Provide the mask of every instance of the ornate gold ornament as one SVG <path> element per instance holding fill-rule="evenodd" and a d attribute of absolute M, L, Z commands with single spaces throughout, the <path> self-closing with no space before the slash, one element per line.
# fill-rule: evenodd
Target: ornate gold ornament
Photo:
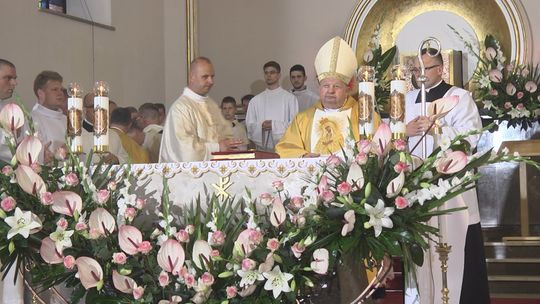
<path fill-rule="evenodd" d="M 216 191 L 216 195 L 222 199 L 225 199 L 231 196 L 230 195 L 227 191 L 232 185 L 232 182 L 230 182 L 230 176 L 225 176 L 227 177 L 220 177 L 219 182 L 217 183 L 211 184 L 212 186 Z"/>

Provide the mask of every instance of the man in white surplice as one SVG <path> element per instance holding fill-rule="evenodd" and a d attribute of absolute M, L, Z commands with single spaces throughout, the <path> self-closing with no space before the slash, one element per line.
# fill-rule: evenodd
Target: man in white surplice
<path fill-rule="evenodd" d="M 34 83 L 34 92 L 38 100 L 32 109 L 31 114 L 38 137 L 44 146 L 39 158 L 40 162 L 47 163 L 53 160 L 55 151 L 66 144 L 65 139 L 67 128 L 67 118 L 62 111 L 66 104 L 65 96 L 62 90 L 62 77 L 59 73 L 52 71 L 43 71 L 36 76 Z"/>
<path fill-rule="evenodd" d="M 266 90 L 256 96 L 250 101 L 246 118 L 246 123 L 248 134 L 248 138 L 254 142 L 258 150 L 272 151 L 287 129 L 290 123 L 298 112 L 298 101 L 294 95 L 280 87 L 279 81 L 281 76 L 280 72 L 281 70 L 280 65 L 274 61 L 269 61 L 263 67 L 265 81 L 267 86 Z"/>
<path fill-rule="evenodd" d="M 16 272 L 16 262 L 7 274 L 5 278 L 0 284 L 0 303 L 13 304 L 23 304 L 23 288 L 22 277 L 19 276 L 15 285 L 13 283 L 13 277 Z M 4 59 L 0 59 L 0 111 L 6 103 L 5 100 L 11 98 L 17 83 L 17 76 L 14 64 Z M 8 163 L 11 161 L 12 155 L 6 142 L 6 135 L 4 130 L 0 127 L 0 169 L 3 162 Z M 0 273 L 1 276 L 5 273 Z"/>
<path fill-rule="evenodd" d="M 489 295 L 485 257 L 482 238 L 476 191 L 472 189 L 446 202 L 445 209 L 467 207 L 467 209 L 446 215 L 446 240 L 451 246 L 451 252 L 449 256 L 448 279 L 450 303 L 489 303 Z M 459 96 L 459 101 L 455 108 L 440 120 L 442 135 L 451 138 L 469 131 L 480 129 L 482 125 L 478 110 L 469 92 L 460 88 L 449 85 L 442 80 L 443 62 L 441 55 L 431 56 L 437 52 L 433 49 L 423 49 L 422 54 L 426 75 L 428 79 L 425 84 L 427 89 L 426 100 L 428 104 L 440 98 L 450 96 Z M 418 288 L 410 287 L 406 290 L 406 304 L 416 303 L 427 304 L 441 303 L 442 278 L 439 257 L 435 250 L 436 243 L 429 241 L 431 247 L 425 252 L 423 266 L 417 269 Z M 409 148 L 414 147 L 431 123 L 429 118 L 422 115 L 420 90 L 413 90 L 406 95 L 406 109 L 407 135 L 409 139 Z M 427 148 L 426 155 L 430 155 L 434 147 L 433 136 L 427 135 Z M 479 135 L 467 137 L 467 140 L 474 149 L 479 139 Z M 421 145 L 412 153 L 418 156 L 422 153 Z M 437 227 L 437 221 L 435 217 L 429 224 Z M 418 76 L 418 61 L 413 71 Z"/>
<path fill-rule="evenodd" d="M 316 103 L 319 99 L 319 95 L 309 90 L 305 84 L 306 79 L 307 79 L 304 66 L 297 64 L 290 68 L 290 72 L 289 74 L 291 83 L 293 87 L 290 92 L 297 98 L 298 104 L 298 112 L 301 112 L 307 109 Z"/>
<path fill-rule="evenodd" d="M 211 160 L 211 152 L 227 151 L 235 148 L 242 143 L 239 139 L 232 138 L 232 132 L 229 124 L 225 120 L 218 105 L 207 95 L 214 84 L 214 68 L 209 59 L 204 57 L 199 57 L 192 61 L 189 73 L 188 86 L 184 89 L 183 93 L 173 104 L 168 113 L 163 130 L 160 152 L 160 162 L 182 162 Z"/>

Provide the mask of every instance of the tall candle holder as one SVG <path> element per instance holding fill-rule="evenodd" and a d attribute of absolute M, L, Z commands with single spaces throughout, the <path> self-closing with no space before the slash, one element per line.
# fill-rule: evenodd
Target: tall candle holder
<path fill-rule="evenodd" d="M 375 106 L 375 87 L 374 83 L 375 75 L 375 69 L 371 66 L 361 66 L 358 72 L 358 78 L 359 84 L 358 88 L 359 94 L 358 93 L 359 125 L 360 139 L 372 139 L 375 132 L 374 118 Z"/>
<path fill-rule="evenodd" d="M 75 81 L 69 84 L 67 92 L 68 94 L 68 101 L 67 124 L 67 132 L 69 139 L 69 148 L 72 153 L 79 154 L 83 152 L 82 141 L 82 112 L 83 108 L 82 91 L 80 87 Z"/>
<path fill-rule="evenodd" d="M 406 70 L 402 65 L 395 65 L 392 69 L 392 79 L 390 83 L 390 128 L 392 132 L 392 140 L 401 139 L 405 139 L 406 135 L 405 112 L 405 95 L 407 92 L 407 84 L 405 80 Z"/>
<path fill-rule="evenodd" d="M 109 86 L 106 82 L 102 81 L 97 81 L 94 86 L 94 119 L 95 117 L 94 126 L 94 142 L 93 151 L 96 153 L 105 153 L 109 151 L 109 136 L 108 132 L 109 126 Z"/>

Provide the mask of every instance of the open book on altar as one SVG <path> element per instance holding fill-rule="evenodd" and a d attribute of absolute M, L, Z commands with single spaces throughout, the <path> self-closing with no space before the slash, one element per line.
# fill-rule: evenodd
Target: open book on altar
<path fill-rule="evenodd" d="M 271 152 L 260 151 L 254 150 L 244 150 L 242 151 L 236 151 L 214 152 L 212 154 L 212 160 L 230 160 L 251 159 L 269 159 L 280 158 L 279 154 Z"/>

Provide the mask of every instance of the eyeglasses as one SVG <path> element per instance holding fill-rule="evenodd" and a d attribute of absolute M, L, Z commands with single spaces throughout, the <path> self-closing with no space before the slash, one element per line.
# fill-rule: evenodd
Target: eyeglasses
<path fill-rule="evenodd" d="M 440 66 L 440 64 L 436 64 L 436 65 L 429 66 L 424 68 L 425 71 L 428 71 L 436 67 Z M 415 67 L 410 69 L 411 73 L 419 73 L 420 71 L 420 69 Z"/>

